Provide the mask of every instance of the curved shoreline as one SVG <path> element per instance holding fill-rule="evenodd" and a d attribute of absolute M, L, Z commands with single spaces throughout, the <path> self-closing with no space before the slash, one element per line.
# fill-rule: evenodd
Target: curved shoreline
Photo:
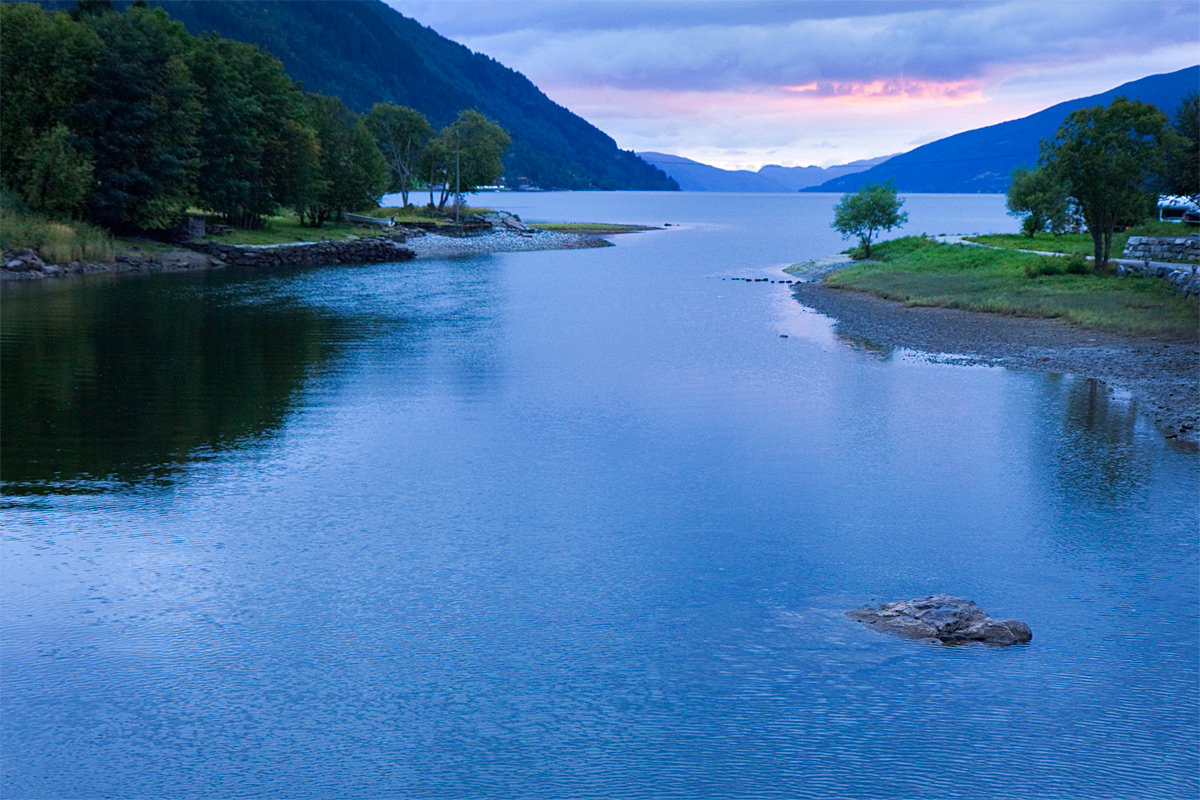
<path fill-rule="evenodd" d="M 1079 375 L 1131 393 L 1139 407 L 1168 438 L 1196 444 L 1200 435 L 1200 341 L 1170 341 L 1135 337 L 1082 328 L 1054 319 L 1019 317 L 935 307 L 912 307 L 864 293 L 829 287 L 821 282 L 824 276 L 851 264 L 850 259 L 831 258 L 801 266 L 792 272 L 801 278 L 792 285 L 793 296 L 802 304 L 836 320 L 837 334 L 933 354 L 953 354 L 965 357 L 969 363 Z"/>
<path fill-rule="evenodd" d="M 611 242 L 596 235 L 548 231 L 523 232 L 498 230 L 458 237 L 416 230 L 405 231 L 404 241 L 381 237 L 366 237 L 339 242 L 303 242 L 274 245 L 226 245 L 208 242 L 181 246 L 166 253 L 133 252 L 120 255 L 112 262 L 72 262 L 68 264 L 46 264 L 23 253 L 6 254 L 0 265 L 0 283 L 39 281 L 45 279 L 98 274 L 140 274 L 218 269 L 234 266 L 248 268 L 261 267 L 342 265 L 470 256 L 501 252 L 572 249 L 612 246 Z"/>

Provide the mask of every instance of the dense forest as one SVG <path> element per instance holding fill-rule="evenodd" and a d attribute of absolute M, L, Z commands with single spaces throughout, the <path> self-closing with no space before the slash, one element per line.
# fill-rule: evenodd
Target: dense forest
<path fill-rule="evenodd" d="M 4 3 L 0 8 L 4 37 L 0 58 L 5 113 L 0 118 L 0 174 L 8 191 L 17 193 L 34 212 L 85 219 L 117 232 L 169 228 L 188 207 L 218 214 L 235 226 L 252 228 L 281 207 L 292 208 L 305 224 L 316 227 L 346 211 L 370 208 L 388 190 L 407 192 L 415 184 L 441 185 L 440 207 L 446 205 L 451 185 L 465 189 L 495 181 L 503 170 L 501 159 L 510 142 L 507 132 L 477 111 L 466 109 L 436 134 L 426 117 L 412 109 L 379 102 L 361 116 L 336 97 L 303 92 L 277 59 L 255 45 L 208 34 L 197 38 L 161 9 L 138 3 L 121 12 L 102 0 L 89 0 L 67 11 L 48 11 L 31 3 Z"/>
<path fill-rule="evenodd" d="M 514 188 L 528 183 L 542 188 L 678 190 L 675 181 L 631 152 L 620 149 L 611 137 L 547 97 L 523 75 L 442 36 L 377 0 L 344 0 L 340 2 L 305 2 L 301 0 L 152 0 L 151 5 L 164 8 L 197 36 L 211 31 L 229 39 L 258 44 L 281 61 L 289 74 L 307 90 L 338 97 L 356 112 L 364 113 L 379 101 L 418 109 L 436 127 L 448 126 L 464 109 L 475 109 L 508 130 L 513 143 L 504 158 L 504 182 Z M 71 8 L 75 0 L 47 0 L 46 7 Z"/>

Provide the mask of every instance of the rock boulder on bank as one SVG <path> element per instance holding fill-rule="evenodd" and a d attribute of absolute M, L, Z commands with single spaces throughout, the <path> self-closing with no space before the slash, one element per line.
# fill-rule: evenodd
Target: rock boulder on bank
<path fill-rule="evenodd" d="M 934 640 L 948 644 L 976 641 L 994 644 L 1012 644 L 1029 642 L 1033 636 L 1027 624 L 1017 620 L 994 620 L 973 602 L 945 594 L 938 594 L 919 599 L 882 604 L 878 609 L 867 606 L 845 612 L 848 616 L 877 631 L 919 640 Z"/>

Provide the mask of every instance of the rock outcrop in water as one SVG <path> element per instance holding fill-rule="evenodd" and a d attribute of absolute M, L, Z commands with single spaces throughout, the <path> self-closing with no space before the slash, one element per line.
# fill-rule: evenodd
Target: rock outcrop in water
<path fill-rule="evenodd" d="M 990 617 L 973 602 L 944 594 L 939 594 L 924 598 L 883 604 L 877 609 L 866 606 L 845 612 L 848 616 L 877 631 L 919 640 L 933 640 L 948 644 L 976 641 L 994 644 L 1014 644 L 1031 641 L 1032 633 L 1026 624 L 1017 620 L 998 621 Z"/>

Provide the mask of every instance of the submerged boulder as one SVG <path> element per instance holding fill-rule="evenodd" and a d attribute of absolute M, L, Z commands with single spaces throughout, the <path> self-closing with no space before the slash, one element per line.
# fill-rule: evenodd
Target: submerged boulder
<path fill-rule="evenodd" d="M 994 620 L 973 602 L 945 594 L 938 594 L 919 599 L 882 604 L 878 609 L 867 606 L 845 612 L 848 616 L 877 631 L 920 640 L 934 640 L 949 644 L 977 641 L 995 644 L 1014 644 L 1031 641 L 1032 633 L 1026 624 L 1017 620 Z"/>

